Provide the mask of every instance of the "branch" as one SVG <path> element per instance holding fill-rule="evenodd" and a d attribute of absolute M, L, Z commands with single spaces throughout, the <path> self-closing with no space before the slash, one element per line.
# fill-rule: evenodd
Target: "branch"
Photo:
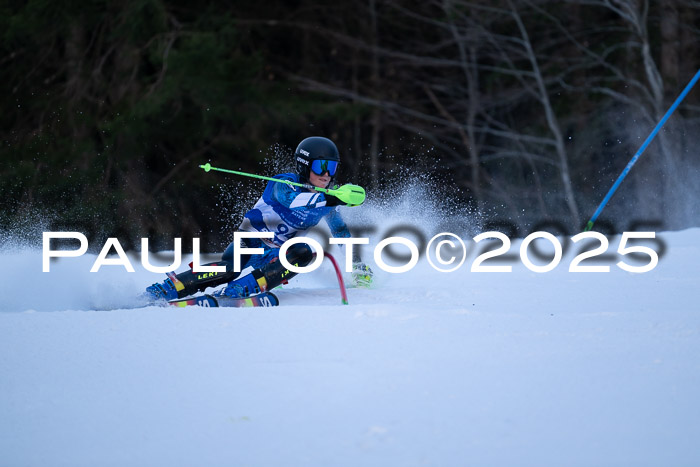
<path fill-rule="evenodd" d="M 339 88 L 307 78 L 296 75 L 291 75 L 290 77 L 306 86 L 305 89 L 311 91 L 316 91 L 336 96 L 343 97 L 373 106 L 379 107 L 387 111 L 392 111 L 433 123 L 439 124 L 451 128 L 466 128 L 464 125 L 440 118 L 387 101 L 371 98 L 358 93 L 343 88 Z M 515 140 L 551 146 L 555 146 L 556 142 L 551 139 L 494 130 L 490 128 L 480 127 L 474 127 L 477 131 L 491 134 L 497 136 Z"/>

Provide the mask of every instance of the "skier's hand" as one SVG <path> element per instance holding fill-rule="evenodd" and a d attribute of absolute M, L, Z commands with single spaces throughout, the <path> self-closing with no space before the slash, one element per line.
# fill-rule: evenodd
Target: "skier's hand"
<path fill-rule="evenodd" d="M 353 265 L 352 277 L 354 285 L 357 287 L 366 288 L 370 288 L 372 284 L 373 273 L 371 269 L 365 264 L 361 262 L 354 262 Z"/>
<path fill-rule="evenodd" d="M 366 198 L 366 193 L 364 188 L 358 185 L 346 184 L 334 190 L 333 195 L 339 198 L 345 204 L 349 206 L 358 206 L 363 204 Z"/>
<path fill-rule="evenodd" d="M 326 206 L 332 207 L 342 205 L 342 206 L 346 206 L 347 204 L 331 194 L 325 193 L 322 195 L 325 197 L 326 201 Z"/>

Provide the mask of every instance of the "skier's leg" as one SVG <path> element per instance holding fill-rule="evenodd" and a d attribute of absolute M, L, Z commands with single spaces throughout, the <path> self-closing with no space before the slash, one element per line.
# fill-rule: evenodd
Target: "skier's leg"
<path fill-rule="evenodd" d="M 233 272 L 233 244 L 231 243 L 224 252 L 220 261 L 205 264 L 204 266 L 225 266 L 226 272 L 202 272 L 196 273 L 191 269 L 177 274 L 169 273 L 167 279 L 162 283 L 156 283 L 150 286 L 146 290 L 146 294 L 155 299 L 160 299 L 171 300 L 188 296 L 200 291 L 204 291 L 209 287 L 214 287 L 231 281 L 238 277 L 240 272 Z M 252 255 L 241 255 L 241 264 L 245 265 L 250 259 Z M 247 247 L 253 247 L 247 244 L 241 245 Z"/>
<path fill-rule="evenodd" d="M 186 297 L 199 291 L 203 291 L 207 288 L 216 286 L 230 281 L 236 278 L 239 274 L 233 272 L 231 263 L 224 261 L 216 261 L 202 266 L 222 266 L 226 267 L 226 272 L 202 272 L 196 273 L 191 269 L 178 274 L 170 273 L 163 283 L 155 283 L 147 288 L 146 292 L 154 298 L 170 300 Z"/>
<path fill-rule="evenodd" d="M 296 274 L 282 265 L 278 257 L 280 251 L 276 249 L 269 252 L 264 259 L 272 259 L 247 275 L 231 281 L 222 294 L 233 297 L 245 297 L 253 294 L 270 290 L 295 276 Z M 303 267 L 311 263 L 315 255 L 309 246 L 305 244 L 300 243 L 294 245 L 289 248 L 286 255 L 288 262 L 296 267 Z"/>

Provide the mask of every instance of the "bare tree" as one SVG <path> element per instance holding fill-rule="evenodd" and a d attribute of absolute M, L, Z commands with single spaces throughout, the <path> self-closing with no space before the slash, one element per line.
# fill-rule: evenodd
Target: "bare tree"
<path fill-rule="evenodd" d="M 577 0 L 564 3 L 547 0 L 499 0 L 487 3 L 470 0 L 431 0 L 410 4 L 393 0 L 369 0 L 358 8 L 345 12 L 358 29 L 354 31 L 302 21 L 285 22 L 286 27 L 297 28 L 353 50 L 351 84 L 312 73 L 296 71 L 290 75 L 305 89 L 316 91 L 372 109 L 364 120 L 355 117 L 354 127 L 368 129 L 362 142 L 370 145 L 370 180 L 374 185 L 382 162 L 378 151 L 392 142 L 401 146 L 400 135 L 414 133 L 434 145 L 445 159 L 441 169 L 448 169 L 481 210 L 503 206 L 516 217 L 534 219 L 552 213 L 576 228 L 582 224 L 580 208 L 589 206 L 602 188 L 591 186 L 608 178 L 613 165 L 600 153 L 606 139 L 625 140 L 626 129 L 605 125 L 605 112 L 626 111 L 653 125 L 666 109 L 668 94 L 663 72 L 679 68 L 671 57 L 659 66 L 655 30 L 651 31 L 650 4 L 645 0 Z M 692 34 L 693 26 L 674 32 L 679 15 L 672 11 L 663 17 L 667 50 L 684 34 Z M 674 151 L 663 134 L 665 181 L 674 178 Z M 588 130 L 586 142 L 570 143 L 571 135 L 597 121 L 601 128 Z M 692 9 L 687 0 L 674 0 L 681 8 Z"/>

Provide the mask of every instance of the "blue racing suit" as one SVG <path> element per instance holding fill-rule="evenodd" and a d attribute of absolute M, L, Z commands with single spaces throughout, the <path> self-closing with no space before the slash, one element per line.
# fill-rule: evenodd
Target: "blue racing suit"
<path fill-rule="evenodd" d="M 348 228 L 336 207 L 326 206 L 326 196 L 320 192 L 310 192 L 303 188 L 277 182 L 270 181 L 254 207 L 247 212 L 238 230 L 248 232 L 274 232 L 273 239 L 243 239 L 244 246 L 250 248 L 265 248 L 263 255 L 242 255 L 242 269 L 249 266 L 256 269 L 276 259 L 279 254 L 279 249 L 285 241 L 293 238 L 298 234 L 316 226 L 324 217 L 334 237 L 347 238 L 351 236 Z M 278 174 L 272 178 L 300 183 L 299 175 L 293 173 Z M 223 261 L 233 261 L 233 244 L 230 244 L 222 256 Z"/>
<path fill-rule="evenodd" d="M 190 269 L 177 275 L 169 276 L 163 284 L 155 284 L 147 289 L 152 296 L 170 299 L 181 298 L 194 293 L 229 282 L 229 288 L 235 282 L 241 282 L 235 285 L 248 293 L 268 290 L 284 282 L 295 275 L 278 263 L 279 251 L 284 242 L 317 225 L 321 219 L 325 219 L 334 237 L 350 237 L 350 233 L 336 206 L 327 206 L 326 196 L 319 192 L 310 192 L 305 189 L 278 182 L 269 182 L 261 197 L 252 209 L 247 212 L 238 231 L 257 232 L 272 232 L 275 236 L 270 239 L 242 239 L 242 246 L 250 248 L 264 248 L 264 253 L 260 255 L 241 255 L 241 271 L 237 272 L 233 271 L 233 244 L 230 244 L 222 256 L 222 261 L 207 264 L 207 266 L 224 266 L 226 270 L 222 272 L 195 273 Z M 310 263 L 314 257 L 310 247 L 303 244 L 291 246 L 288 252 L 288 261 L 303 266 Z M 276 179 L 299 182 L 298 175 L 290 173 L 275 175 Z M 252 273 L 238 279 L 242 270 L 248 267 L 253 267 Z M 371 273 L 365 265 L 362 274 Z M 354 257 L 359 261 L 359 254 L 355 253 Z"/>

